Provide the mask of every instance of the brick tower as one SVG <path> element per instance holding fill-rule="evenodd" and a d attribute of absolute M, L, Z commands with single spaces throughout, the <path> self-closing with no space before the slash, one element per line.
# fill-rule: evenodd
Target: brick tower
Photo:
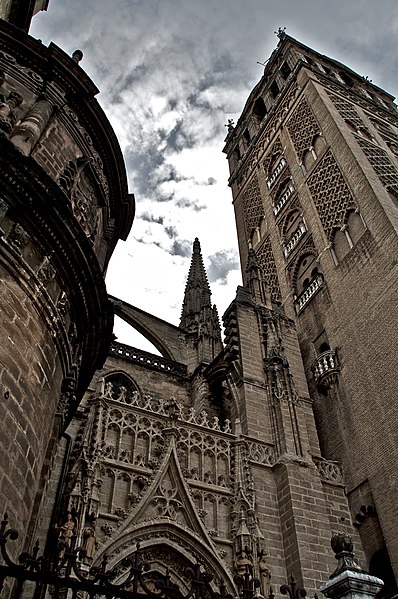
<path fill-rule="evenodd" d="M 263 279 L 263 296 L 282 322 L 294 323 L 304 367 L 294 378 L 297 385 L 309 386 L 308 413 L 314 410 L 322 457 L 341 464 L 353 526 L 358 529 L 370 571 L 385 579 L 390 593 L 396 588 L 393 571 L 398 578 L 398 507 L 396 502 L 398 450 L 397 438 L 398 412 L 396 408 L 397 333 L 398 125 L 397 111 L 391 96 L 345 66 L 317 53 L 280 31 L 278 45 L 266 66 L 261 80 L 251 93 L 236 126 L 230 123 L 224 151 L 228 158 L 245 288 L 255 285 L 259 298 Z M 264 347 L 251 339 L 250 367 L 253 373 Z M 243 351 L 242 343 L 235 346 L 232 336 L 228 348 L 233 352 Z M 256 431 L 255 416 L 259 412 L 255 409 L 246 418 Z M 292 345 L 282 340 L 286 352 Z"/>

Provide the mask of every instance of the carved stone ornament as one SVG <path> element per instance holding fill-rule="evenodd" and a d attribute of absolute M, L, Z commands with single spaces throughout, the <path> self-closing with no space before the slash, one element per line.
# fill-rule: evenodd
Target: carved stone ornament
<path fill-rule="evenodd" d="M 17 92 L 13 91 L 8 94 L 7 98 L 1 95 L 0 96 L 0 130 L 4 131 L 7 135 L 10 133 L 14 125 L 16 118 L 13 111 L 18 106 L 22 103 L 23 97 Z"/>

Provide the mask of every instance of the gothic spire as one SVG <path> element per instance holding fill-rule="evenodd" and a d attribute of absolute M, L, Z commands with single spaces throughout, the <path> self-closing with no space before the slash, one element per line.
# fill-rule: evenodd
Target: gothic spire
<path fill-rule="evenodd" d="M 200 244 L 198 238 L 196 238 L 193 245 L 193 252 L 185 290 L 180 326 L 184 330 L 191 334 L 196 338 L 195 345 L 197 354 L 195 359 L 197 364 L 204 362 L 210 363 L 222 348 L 221 335 L 221 330 L 216 306 L 212 306 L 211 301 L 211 293 L 202 257 Z"/>
<path fill-rule="evenodd" d="M 197 237 L 193 244 L 193 252 L 185 290 L 181 319 L 180 323 L 180 327 L 189 331 L 196 327 L 201 319 L 201 315 L 204 309 L 211 309 L 211 293 L 202 257 L 200 243 Z"/>

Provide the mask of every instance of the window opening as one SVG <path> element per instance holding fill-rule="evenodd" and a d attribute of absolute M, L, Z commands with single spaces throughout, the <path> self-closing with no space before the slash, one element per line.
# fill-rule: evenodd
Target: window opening
<path fill-rule="evenodd" d="M 287 62 L 285 61 L 281 66 L 280 70 L 282 77 L 286 80 L 289 76 L 291 73 L 291 69 Z"/>
<path fill-rule="evenodd" d="M 279 88 L 279 87 L 276 81 L 275 81 L 271 84 L 270 89 L 271 94 L 275 99 L 278 95 L 280 91 Z"/>

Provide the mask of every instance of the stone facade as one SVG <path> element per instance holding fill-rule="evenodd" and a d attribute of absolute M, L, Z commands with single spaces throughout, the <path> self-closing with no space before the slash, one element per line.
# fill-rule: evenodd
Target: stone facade
<path fill-rule="evenodd" d="M 103 275 L 118 238 L 126 238 L 133 218 L 134 202 L 127 192 L 126 176 L 120 151 L 111 128 L 94 97 L 97 90 L 75 61 L 52 44 L 48 49 L 17 27 L 2 20 L 0 34 L 0 159 L 1 179 L 0 202 L 0 307 L 1 311 L 0 352 L 1 411 L 2 433 L 0 437 L 1 472 L 0 505 L 27 535 L 19 540 L 28 544 L 38 525 L 38 514 L 43 514 L 42 504 L 58 443 L 72 417 L 96 369 L 102 366 L 110 344 L 113 322 L 113 310 L 106 293 Z M 10 3 L 14 15 L 24 7 Z"/>
<path fill-rule="evenodd" d="M 276 589 L 292 574 L 313 593 L 327 577 L 334 565 L 329 543 L 335 526 L 346 531 L 352 529 L 340 467 L 322 457 L 294 322 L 272 300 L 252 250 L 248 288 L 240 288 L 225 317 L 227 344 L 221 349 L 220 328 L 203 265 L 199 241 L 195 240 L 183 305 L 180 327 L 174 327 L 113 297 L 116 313 L 144 333 L 162 350 L 163 358 L 115 342 L 103 369 L 96 374 L 70 429 L 74 442 L 58 517 L 69 510 L 74 516 L 77 542 L 84 545 L 86 528 L 94 518 L 96 551 L 89 563 L 95 565 L 107 554 L 111 567 L 121 568 L 122 561 L 138 543 L 153 569 L 160 574 L 167 567 L 174 583 L 184 590 L 190 585 L 184 569 L 197 559 L 219 579 L 224 580 L 230 593 L 238 593 L 234 576 L 244 574 L 248 565 L 251 575 L 260 579 L 264 596 L 270 596 L 270 572 Z"/>

